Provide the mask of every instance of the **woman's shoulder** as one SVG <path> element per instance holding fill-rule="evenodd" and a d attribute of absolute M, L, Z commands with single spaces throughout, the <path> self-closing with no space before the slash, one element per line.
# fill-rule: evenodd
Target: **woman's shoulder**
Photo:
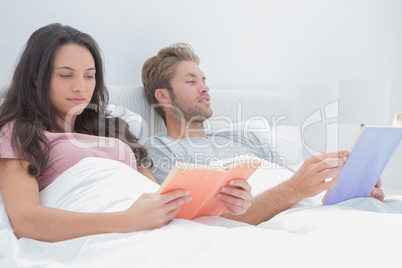
<path fill-rule="evenodd" d="M 17 155 L 12 145 L 13 129 L 14 125 L 14 121 L 7 123 L 0 129 L 0 157 L 3 158 L 17 158 Z"/>
<path fill-rule="evenodd" d="M 2 126 L 0 130 L 0 134 L 1 136 L 8 135 L 6 136 L 11 136 L 11 134 L 12 134 L 15 122 L 15 120 L 14 120 L 12 121 L 11 121 L 3 125 L 3 128 Z"/>

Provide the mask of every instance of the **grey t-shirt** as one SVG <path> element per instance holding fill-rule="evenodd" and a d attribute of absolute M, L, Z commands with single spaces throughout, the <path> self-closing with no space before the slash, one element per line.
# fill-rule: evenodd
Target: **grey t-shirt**
<path fill-rule="evenodd" d="M 144 146 L 153 162 L 154 165 L 149 170 L 160 185 L 162 183 L 172 168 L 176 161 L 189 163 L 204 164 L 208 165 L 210 163 L 241 156 L 256 157 L 270 161 L 275 163 L 277 155 L 273 153 L 268 144 L 263 144 L 252 132 L 236 131 L 221 131 L 207 134 L 207 138 L 192 137 L 194 138 L 173 139 L 167 136 L 153 136 L 148 138 Z"/>

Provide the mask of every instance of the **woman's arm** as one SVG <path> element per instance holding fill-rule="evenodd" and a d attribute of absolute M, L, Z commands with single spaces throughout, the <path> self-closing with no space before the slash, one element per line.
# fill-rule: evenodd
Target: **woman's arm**
<path fill-rule="evenodd" d="M 44 241 L 60 241 L 88 235 L 117 232 L 121 233 L 161 227 L 168 223 L 175 217 L 179 210 L 181 205 L 189 201 L 188 192 L 180 190 L 170 192 L 160 196 L 152 193 L 148 194 L 144 194 L 138 199 L 134 203 L 131 207 L 124 211 L 107 213 L 86 213 L 67 211 L 59 209 L 40 206 L 38 183 L 36 179 L 28 174 L 27 170 L 28 162 L 12 159 L 0 159 L 0 186 L 5 204 L 6 210 L 12 226 L 17 237 L 26 237 Z"/>

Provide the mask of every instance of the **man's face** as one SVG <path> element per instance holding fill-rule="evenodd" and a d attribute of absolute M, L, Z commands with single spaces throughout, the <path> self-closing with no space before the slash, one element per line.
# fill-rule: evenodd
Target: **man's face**
<path fill-rule="evenodd" d="M 186 122 L 192 121 L 199 122 L 203 122 L 212 115 L 212 110 L 210 106 L 209 88 L 206 84 L 206 79 L 203 73 L 195 62 L 189 61 L 180 61 L 176 67 L 176 72 L 170 82 L 173 91 L 170 95 L 171 100 L 171 104 L 182 112 Z M 172 113 L 179 116 L 177 112 Z M 182 118 L 176 118 L 179 120 Z"/>

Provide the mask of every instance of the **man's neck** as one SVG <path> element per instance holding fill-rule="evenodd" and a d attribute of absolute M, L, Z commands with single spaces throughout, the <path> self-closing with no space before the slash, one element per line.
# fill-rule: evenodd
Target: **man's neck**
<path fill-rule="evenodd" d="M 167 125 L 167 135 L 172 138 L 175 139 L 179 139 L 192 137 L 196 137 L 207 138 L 204 127 L 202 122 L 192 122 L 191 124 L 187 122 L 183 124 L 181 123 L 173 122 L 169 122 L 168 120 Z"/>

